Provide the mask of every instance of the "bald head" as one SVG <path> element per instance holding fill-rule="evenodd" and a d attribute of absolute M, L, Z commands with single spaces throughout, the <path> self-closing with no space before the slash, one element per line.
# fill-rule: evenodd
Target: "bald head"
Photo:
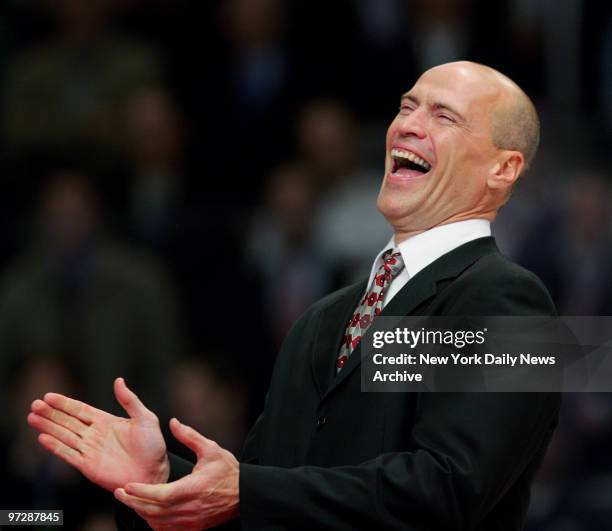
<path fill-rule="evenodd" d="M 440 225 L 467 219 L 494 219 L 498 211 L 508 200 L 513 186 L 522 172 L 531 162 L 537 148 L 539 132 L 538 119 L 532 103 L 522 90 L 509 78 L 489 67 L 475 63 L 463 61 L 441 65 L 424 72 L 410 89 L 400 97 L 400 109 L 388 128 L 386 143 L 385 175 L 377 203 L 379 209 L 394 228 L 397 236 L 402 237 Z"/>
<path fill-rule="evenodd" d="M 516 85 L 516 93 L 506 102 L 501 104 L 492 114 L 491 131 L 492 140 L 495 146 L 501 149 L 518 151 L 523 154 L 525 162 L 523 171 L 529 167 L 538 149 L 540 138 L 540 124 L 536 109 L 529 97 Z"/>
<path fill-rule="evenodd" d="M 491 137 L 494 145 L 500 149 L 522 152 L 525 162 L 523 170 L 529 167 L 537 151 L 540 137 L 540 123 L 534 104 L 522 89 L 510 78 L 496 70 L 488 66 L 468 61 L 458 61 L 434 67 L 434 69 L 460 70 L 466 76 L 488 85 L 491 90 L 498 93 L 491 114 Z"/>

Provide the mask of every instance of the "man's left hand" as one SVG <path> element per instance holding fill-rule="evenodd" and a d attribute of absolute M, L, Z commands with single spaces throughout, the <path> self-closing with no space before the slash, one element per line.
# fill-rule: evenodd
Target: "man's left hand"
<path fill-rule="evenodd" d="M 190 474 L 172 483 L 158 484 L 129 483 L 123 488 L 114 490 L 115 498 L 135 510 L 155 531 L 170 530 L 205 529 L 217 526 L 239 515 L 239 463 L 231 453 L 184 424 L 173 418 L 170 423 L 171 431 L 176 438 L 195 452 L 198 461 Z"/>

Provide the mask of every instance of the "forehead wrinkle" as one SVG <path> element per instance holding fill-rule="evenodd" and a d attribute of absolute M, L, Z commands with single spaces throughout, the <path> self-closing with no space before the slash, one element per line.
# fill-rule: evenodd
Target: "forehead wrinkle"
<path fill-rule="evenodd" d="M 417 80 L 413 87 L 402 95 L 401 101 L 407 99 L 419 105 L 421 101 L 420 95 L 427 100 L 439 100 L 434 103 L 442 104 L 461 118 L 465 127 L 469 123 L 473 125 L 480 122 L 482 129 L 470 127 L 468 131 L 473 134 L 484 135 L 492 137 L 494 126 L 494 116 L 499 114 L 516 93 L 516 84 L 506 76 L 489 67 L 469 62 L 457 62 L 438 66 L 424 72 Z M 462 112 L 457 111 L 455 105 L 447 103 L 442 96 L 448 91 L 444 82 L 450 77 L 455 80 L 455 89 L 450 95 L 462 104 Z M 418 97 L 414 92 L 419 92 Z"/>
<path fill-rule="evenodd" d="M 413 101 L 413 102 L 418 104 L 420 102 L 418 98 L 411 93 L 411 91 L 409 91 L 401 95 L 400 100 L 401 101 L 402 101 L 406 99 Z"/>
<path fill-rule="evenodd" d="M 439 99 L 434 100 L 436 101 L 427 102 L 428 106 L 433 109 L 445 109 L 451 112 L 456 115 L 463 120 L 465 120 L 464 115 L 459 111 L 451 104 Z M 401 101 L 409 100 L 417 104 L 417 105 L 421 103 L 420 99 L 413 95 L 410 91 L 401 95 Z"/>

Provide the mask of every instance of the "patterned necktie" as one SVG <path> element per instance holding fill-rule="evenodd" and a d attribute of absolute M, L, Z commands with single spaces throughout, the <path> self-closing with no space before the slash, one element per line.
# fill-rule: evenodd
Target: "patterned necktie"
<path fill-rule="evenodd" d="M 336 365 L 338 373 L 344 366 L 348 358 L 359 343 L 363 335 L 375 317 L 381 313 L 385 296 L 391 282 L 401 271 L 405 266 L 401 255 L 396 248 L 386 250 L 379 260 L 382 261 L 366 294 L 350 320 L 343 339 Z"/>

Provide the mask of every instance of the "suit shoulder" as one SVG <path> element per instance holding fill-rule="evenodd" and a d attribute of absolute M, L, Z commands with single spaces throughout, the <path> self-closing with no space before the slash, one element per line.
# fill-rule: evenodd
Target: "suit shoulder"
<path fill-rule="evenodd" d="M 519 285 L 523 283 L 540 289 L 547 292 L 545 285 L 535 273 L 512 261 L 498 251 L 484 256 L 473 264 L 464 273 L 465 280 L 475 281 L 481 284 L 492 284 L 508 282 L 515 282 Z"/>
<path fill-rule="evenodd" d="M 473 310 L 474 314 L 507 315 L 555 315 L 556 311 L 554 303 L 547 289 L 538 276 L 498 252 L 481 257 L 459 276 L 453 284 L 453 292 L 458 303 L 469 299 L 471 308 L 467 308 L 463 311 Z"/>

